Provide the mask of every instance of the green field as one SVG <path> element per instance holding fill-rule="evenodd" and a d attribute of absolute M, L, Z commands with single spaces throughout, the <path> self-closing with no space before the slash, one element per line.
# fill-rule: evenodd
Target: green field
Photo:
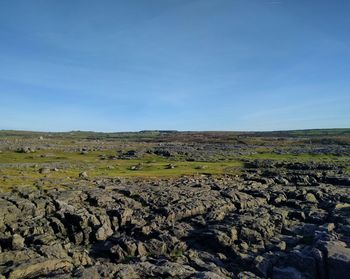
<path fill-rule="evenodd" d="M 235 175 L 241 173 L 247 160 L 270 160 L 294 162 L 324 162 L 338 164 L 345 167 L 350 175 L 350 159 L 346 152 L 343 156 L 334 155 L 330 152 L 321 154 L 308 154 L 306 150 L 312 150 L 315 146 L 322 149 L 327 145 L 341 147 L 345 151 L 350 144 L 350 129 L 326 129 L 318 130 L 283 131 L 269 132 L 189 132 L 165 131 L 153 131 L 110 133 L 101 133 L 78 131 L 59 133 L 33 132 L 27 131 L 0 131 L 0 190 L 24 186 L 47 188 L 54 187 L 62 187 L 66 184 L 84 183 L 78 174 L 86 170 L 89 180 L 84 181 L 87 184 L 94 179 L 120 177 L 138 177 L 145 178 L 174 177 L 184 175 L 198 175 L 205 174 L 212 175 L 231 174 Z M 205 151 L 205 155 L 192 158 L 186 154 L 181 152 L 169 157 L 159 156 L 152 152 L 144 152 L 162 144 L 170 144 L 170 146 L 195 146 L 193 155 L 197 155 L 196 147 L 203 147 L 199 153 Z M 129 150 L 136 150 L 138 154 L 136 159 L 108 159 L 109 155 L 116 157 Z M 252 152 L 252 155 L 237 155 L 245 152 L 229 153 L 231 149 L 225 149 L 225 145 L 231 146 L 239 146 L 244 151 Z M 15 150 L 24 146 L 35 146 L 36 152 L 31 153 L 20 153 Z M 41 167 L 48 167 L 52 170 L 46 173 L 39 173 Z M 94 151 L 90 151 L 85 154 L 78 152 L 84 147 Z M 305 153 L 294 155 L 293 150 L 303 150 L 305 147 Z M 207 151 L 206 146 L 213 149 Z"/>
<path fill-rule="evenodd" d="M 168 159 L 153 155 L 146 155 L 141 158 L 126 160 L 101 160 L 100 155 L 112 155 L 112 152 L 90 152 L 86 154 L 81 154 L 76 152 L 46 151 L 41 150 L 30 154 L 6 151 L 0 154 L 0 178 L 0 186 L 4 189 L 9 189 L 15 186 L 31 186 L 36 185 L 38 181 L 48 187 L 57 187 L 57 181 L 61 184 L 79 181 L 79 173 L 85 171 L 88 173 L 89 179 L 121 177 L 171 177 L 183 175 L 191 175 L 208 174 L 212 175 L 221 174 L 234 174 L 238 173 L 243 164 L 240 160 L 221 162 L 196 162 L 180 161 L 176 159 Z M 40 168 L 47 164 L 59 165 L 58 170 L 43 174 L 39 173 Z M 168 168 L 170 163 L 173 168 Z"/>

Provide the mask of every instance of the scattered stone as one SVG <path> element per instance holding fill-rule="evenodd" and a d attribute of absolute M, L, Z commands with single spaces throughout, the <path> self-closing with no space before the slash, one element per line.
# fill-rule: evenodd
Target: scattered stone
<path fill-rule="evenodd" d="M 39 171 L 40 174 L 49 174 L 51 172 L 50 168 L 49 168 L 43 167 L 45 168 L 40 168 Z"/>
<path fill-rule="evenodd" d="M 86 171 L 79 173 L 79 178 L 84 179 L 88 179 L 88 175 Z"/>
<path fill-rule="evenodd" d="M 169 164 L 165 166 L 165 169 L 174 169 L 175 167 L 175 165 L 173 164 Z"/>
<path fill-rule="evenodd" d="M 316 203 L 318 202 L 315 196 L 311 193 L 307 193 L 305 196 L 305 200 L 308 202 L 312 203 Z"/>
<path fill-rule="evenodd" d="M 99 240 L 105 240 L 114 233 L 113 232 L 113 231 L 109 225 L 106 224 L 102 226 L 97 230 L 96 235 L 96 239 Z"/>
<path fill-rule="evenodd" d="M 130 170 L 136 171 L 137 170 L 142 170 L 143 168 L 142 164 L 136 164 L 138 165 L 134 165 L 130 167 Z"/>
<path fill-rule="evenodd" d="M 14 250 L 18 250 L 23 249 L 25 245 L 24 244 L 25 239 L 21 236 L 17 234 L 14 234 L 12 237 L 12 249 Z"/>
<path fill-rule="evenodd" d="M 36 151 L 35 148 L 30 147 L 26 146 L 24 147 L 22 147 L 18 149 L 17 150 L 18 153 L 32 153 Z"/>

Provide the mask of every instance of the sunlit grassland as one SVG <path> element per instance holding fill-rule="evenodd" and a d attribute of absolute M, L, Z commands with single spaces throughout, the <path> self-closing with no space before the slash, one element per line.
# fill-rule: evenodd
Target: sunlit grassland
<path fill-rule="evenodd" d="M 92 152 L 85 154 L 81 154 L 78 152 L 67 152 L 52 150 L 40 150 L 33 153 L 22 153 L 7 151 L 0 153 L 0 164 L 5 164 L 28 163 L 54 163 L 69 162 L 73 163 L 84 162 L 88 163 L 89 162 L 95 162 L 100 161 L 99 155 L 103 154 L 107 155 L 111 155 L 112 153 L 111 151 L 107 152 Z"/>
<path fill-rule="evenodd" d="M 63 183 L 72 183 L 80 180 L 79 173 L 83 171 L 87 172 L 90 179 L 109 177 L 172 177 L 184 175 L 191 175 L 208 174 L 212 175 L 221 174 L 238 174 L 243 164 L 238 160 L 214 162 L 194 162 L 182 161 L 178 158 L 166 158 L 149 154 L 145 154 L 141 158 L 126 160 L 102 160 L 100 156 L 116 155 L 116 152 L 110 151 L 102 151 L 90 152 L 86 154 L 81 154 L 77 152 L 66 152 L 50 150 L 42 151 L 43 150 L 32 153 L 22 153 L 6 151 L 0 154 L 0 188 L 5 190 L 15 187 L 41 185 L 42 188 L 60 187 Z M 39 169 L 44 166 L 52 168 L 57 164 L 63 164 L 57 171 L 51 171 L 45 174 L 40 173 Z M 173 168 L 168 168 L 168 164 L 172 164 Z"/>
<path fill-rule="evenodd" d="M 87 172 L 89 179 L 121 177 L 142 177 L 146 178 L 159 177 L 174 177 L 184 175 L 194 175 L 207 174 L 211 175 L 232 174 L 239 174 L 244 165 L 243 162 L 245 159 L 254 160 L 263 160 L 267 159 L 271 160 L 305 162 L 309 161 L 324 162 L 335 162 L 347 165 L 347 171 L 350 175 L 349 157 L 323 154 L 301 154 L 297 155 L 289 154 L 277 154 L 266 148 L 258 148 L 256 154 L 242 156 L 219 158 L 214 162 L 198 162 L 187 161 L 183 158 L 177 157 L 173 157 L 167 158 L 146 153 L 139 158 L 127 160 L 115 159 L 117 160 L 102 160 L 101 155 L 107 157 L 111 155 L 115 156 L 119 154 L 116 150 L 93 151 L 83 155 L 78 152 L 66 152 L 58 150 L 39 150 L 33 153 L 20 153 L 13 151 L 3 151 L 0 155 L 0 189 L 10 189 L 14 187 L 29 186 L 39 185 L 43 188 L 59 187 L 67 183 L 73 183 L 81 181 L 79 175 L 83 170 Z M 39 172 L 40 168 L 46 166 L 53 168 L 57 165 L 59 170 L 44 174 Z M 172 164 L 174 168 L 168 168 L 168 164 Z"/>

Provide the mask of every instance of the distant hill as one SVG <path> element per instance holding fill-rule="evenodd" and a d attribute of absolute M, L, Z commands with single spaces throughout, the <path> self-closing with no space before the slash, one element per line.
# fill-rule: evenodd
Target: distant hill
<path fill-rule="evenodd" d="M 31 131 L 9 130 L 0 130 L 0 137 L 21 137 L 25 138 L 54 137 L 71 138 L 102 139 L 122 139 L 145 140 L 150 140 L 161 137 L 177 137 L 181 138 L 185 135 L 192 135 L 194 138 L 202 136 L 206 138 L 213 138 L 220 137 L 227 138 L 240 136 L 261 137 L 319 137 L 350 136 L 350 128 L 336 128 L 334 129 L 317 129 L 297 130 L 275 131 L 258 132 L 258 131 L 249 132 L 241 131 L 187 131 L 165 130 L 144 130 L 137 132 L 106 132 L 80 131 L 56 132 L 43 132 Z"/>

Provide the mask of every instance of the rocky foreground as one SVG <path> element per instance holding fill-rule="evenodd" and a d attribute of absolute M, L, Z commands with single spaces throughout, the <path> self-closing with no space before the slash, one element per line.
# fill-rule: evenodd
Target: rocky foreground
<path fill-rule="evenodd" d="M 152 181 L 112 179 L 89 181 L 95 187 L 71 187 L 42 191 L 17 190 L 0 196 L 0 270 L 1 278 L 203 278 L 209 279 L 230 278 L 350 278 L 350 178 L 338 167 L 325 164 L 276 163 L 268 162 L 250 162 L 250 168 L 242 175 L 233 177 L 228 176 L 216 177 L 204 176 Z"/>

